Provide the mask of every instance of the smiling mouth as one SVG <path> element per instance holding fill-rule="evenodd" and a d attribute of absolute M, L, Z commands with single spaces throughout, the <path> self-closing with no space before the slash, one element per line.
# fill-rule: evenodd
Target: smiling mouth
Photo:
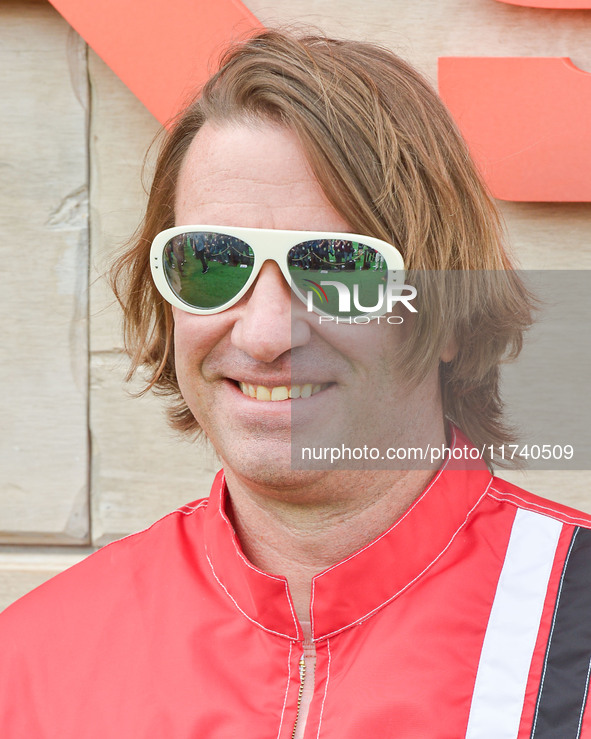
<path fill-rule="evenodd" d="M 308 384 L 298 385 L 269 387 L 260 385 L 254 385 L 247 383 L 239 382 L 238 386 L 243 394 L 253 399 L 261 401 L 277 401 L 300 398 L 304 399 L 312 396 L 329 386 L 332 383 L 318 384 Z"/>

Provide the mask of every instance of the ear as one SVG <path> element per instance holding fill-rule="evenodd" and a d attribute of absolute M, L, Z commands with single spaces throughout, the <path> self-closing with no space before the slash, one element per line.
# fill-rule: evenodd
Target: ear
<path fill-rule="evenodd" d="M 444 346 L 440 355 L 440 361 L 447 363 L 452 361 L 456 356 L 458 351 L 458 347 L 457 342 L 455 337 L 451 337 Z"/>

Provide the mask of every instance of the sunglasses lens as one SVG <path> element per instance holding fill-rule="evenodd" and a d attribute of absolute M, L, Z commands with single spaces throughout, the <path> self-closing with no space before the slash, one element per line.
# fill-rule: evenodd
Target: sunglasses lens
<path fill-rule="evenodd" d="M 323 313 L 335 316 L 356 316 L 369 314 L 379 310 L 382 304 L 382 299 L 388 280 L 388 269 L 385 258 L 376 250 L 360 242 L 338 239 L 323 239 L 303 242 L 293 247 L 288 254 L 288 266 L 293 282 L 308 304 Z"/>
<path fill-rule="evenodd" d="M 233 299 L 245 285 L 252 273 L 254 262 L 254 254 L 250 246 L 238 238 L 222 234 L 205 232 L 189 232 L 176 235 L 167 242 L 164 248 L 163 259 L 164 272 L 170 287 L 180 300 L 192 307 L 202 309 L 211 309 L 218 308 Z"/>

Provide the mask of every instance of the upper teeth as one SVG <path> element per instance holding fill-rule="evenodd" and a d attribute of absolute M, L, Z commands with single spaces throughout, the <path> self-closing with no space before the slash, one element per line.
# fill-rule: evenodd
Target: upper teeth
<path fill-rule="evenodd" d="M 289 398 L 308 398 L 323 389 L 321 384 L 315 384 L 293 385 L 289 387 L 285 386 L 268 387 L 259 385 L 254 385 L 242 382 L 239 382 L 239 386 L 243 394 L 255 399 L 265 401 L 274 401 L 285 400 Z"/>

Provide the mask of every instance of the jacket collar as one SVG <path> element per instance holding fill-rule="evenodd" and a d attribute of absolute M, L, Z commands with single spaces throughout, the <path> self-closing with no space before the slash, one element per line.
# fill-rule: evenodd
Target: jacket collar
<path fill-rule="evenodd" d="M 408 588 L 428 570 L 450 545 L 463 527 L 490 485 L 493 477 L 481 460 L 473 462 L 468 470 L 466 463 L 448 460 L 427 487 L 403 516 L 382 534 L 356 553 L 315 576 L 312 586 L 311 611 L 312 636 L 314 640 L 323 639 L 367 619 Z M 291 639 L 303 640 L 302 629 L 296 618 L 286 579 L 265 573 L 255 567 L 244 556 L 233 528 L 224 511 L 227 492 L 223 471 L 219 471 L 214 482 L 206 514 L 205 543 L 207 555 L 214 577 L 244 616 L 266 630 Z M 452 448 L 472 446 L 455 428 Z"/>

